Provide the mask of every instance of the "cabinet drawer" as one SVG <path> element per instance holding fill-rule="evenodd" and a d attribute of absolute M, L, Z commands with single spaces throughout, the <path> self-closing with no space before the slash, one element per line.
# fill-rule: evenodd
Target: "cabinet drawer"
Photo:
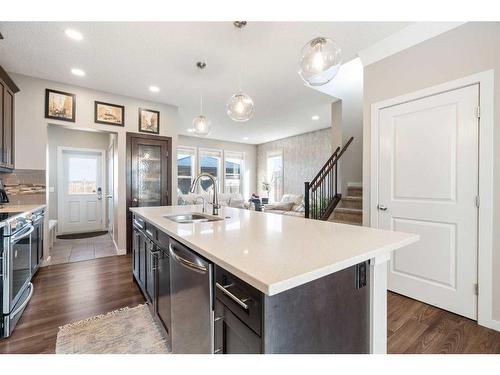
<path fill-rule="evenodd" d="M 240 319 L 244 323 L 260 336 L 262 333 L 262 309 L 263 303 L 262 293 L 240 279 L 220 267 L 215 266 L 216 294 L 216 298 L 220 301 Z"/>
<path fill-rule="evenodd" d="M 147 237 L 156 242 L 158 237 L 158 232 L 157 228 L 150 224 L 151 223 L 146 222 L 145 225 L 145 229 L 144 231 Z"/>

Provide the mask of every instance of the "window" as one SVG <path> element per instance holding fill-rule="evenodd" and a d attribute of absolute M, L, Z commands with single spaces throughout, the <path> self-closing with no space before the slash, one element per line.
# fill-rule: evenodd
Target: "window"
<path fill-rule="evenodd" d="M 201 173 L 205 172 L 210 174 L 215 177 L 219 182 L 221 177 L 221 169 L 222 151 L 218 150 L 199 149 L 199 168 Z M 211 180 L 205 178 L 200 180 L 200 185 L 203 191 L 207 192 L 212 190 L 212 184 Z"/>
<path fill-rule="evenodd" d="M 242 193 L 242 175 L 244 168 L 243 164 L 244 162 L 244 154 L 240 152 L 224 152 L 224 193 Z"/>
<path fill-rule="evenodd" d="M 280 201 L 283 194 L 283 151 L 274 151 L 267 154 L 267 181 L 270 185 L 270 191 L 269 196 L 272 201 L 276 202 Z"/>
<path fill-rule="evenodd" d="M 177 163 L 178 193 L 188 194 L 190 187 L 195 176 L 195 160 L 196 150 L 193 148 L 183 147 L 179 147 L 177 151 Z"/>
<path fill-rule="evenodd" d="M 89 157 L 81 156 L 70 156 L 68 162 L 68 194 L 95 194 L 97 190 L 97 159 L 95 156 Z"/>

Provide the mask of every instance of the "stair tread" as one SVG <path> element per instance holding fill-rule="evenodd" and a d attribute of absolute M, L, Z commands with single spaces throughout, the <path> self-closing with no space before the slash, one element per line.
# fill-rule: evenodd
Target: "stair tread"
<path fill-rule="evenodd" d="M 334 211 L 334 212 L 343 213 L 360 214 L 364 213 L 362 209 L 353 208 L 337 207 Z"/>
<path fill-rule="evenodd" d="M 344 196 L 343 195 L 342 200 L 355 201 L 362 201 L 362 196 Z"/>

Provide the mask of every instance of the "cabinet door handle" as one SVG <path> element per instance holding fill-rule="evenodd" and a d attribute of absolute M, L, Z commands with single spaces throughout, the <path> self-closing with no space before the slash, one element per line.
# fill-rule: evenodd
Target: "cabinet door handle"
<path fill-rule="evenodd" d="M 231 299 L 239 305 L 246 310 L 248 310 L 248 306 L 245 302 L 249 300 L 250 299 L 241 300 L 228 290 L 227 289 L 228 286 L 225 287 L 218 283 L 216 283 L 216 287 L 220 290 Z"/>

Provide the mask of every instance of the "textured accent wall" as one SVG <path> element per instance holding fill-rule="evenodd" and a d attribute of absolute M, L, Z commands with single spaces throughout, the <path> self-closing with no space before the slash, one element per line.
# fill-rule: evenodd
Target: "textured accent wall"
<path fill-rule="evenodd" d="M 333 151 L 332 142 L 332 129 L 328 128 L 320 130 L 286 138 L 258 145 L 257 148 L 257 161 L 258 191 L 262 196 L 266 196 L 263 192 L 261 186 L 267 175 L 266 166 L 267 153 L 271 151 L 282 150 L 283 154 L 284 182 L 284 193 L 299 194 L 303 194 L 304 190 L 304 182 L 309 181 L 318 173 L 320 169 L 331 155 Z"/>
<path fill-rule="evenodd" d="M 46 174 L 45 170 L 17 169 L 11 173 L 0 173 L 0 178 L 3 183 L 11 204 L 42 204 L 46 203 Z"/>

